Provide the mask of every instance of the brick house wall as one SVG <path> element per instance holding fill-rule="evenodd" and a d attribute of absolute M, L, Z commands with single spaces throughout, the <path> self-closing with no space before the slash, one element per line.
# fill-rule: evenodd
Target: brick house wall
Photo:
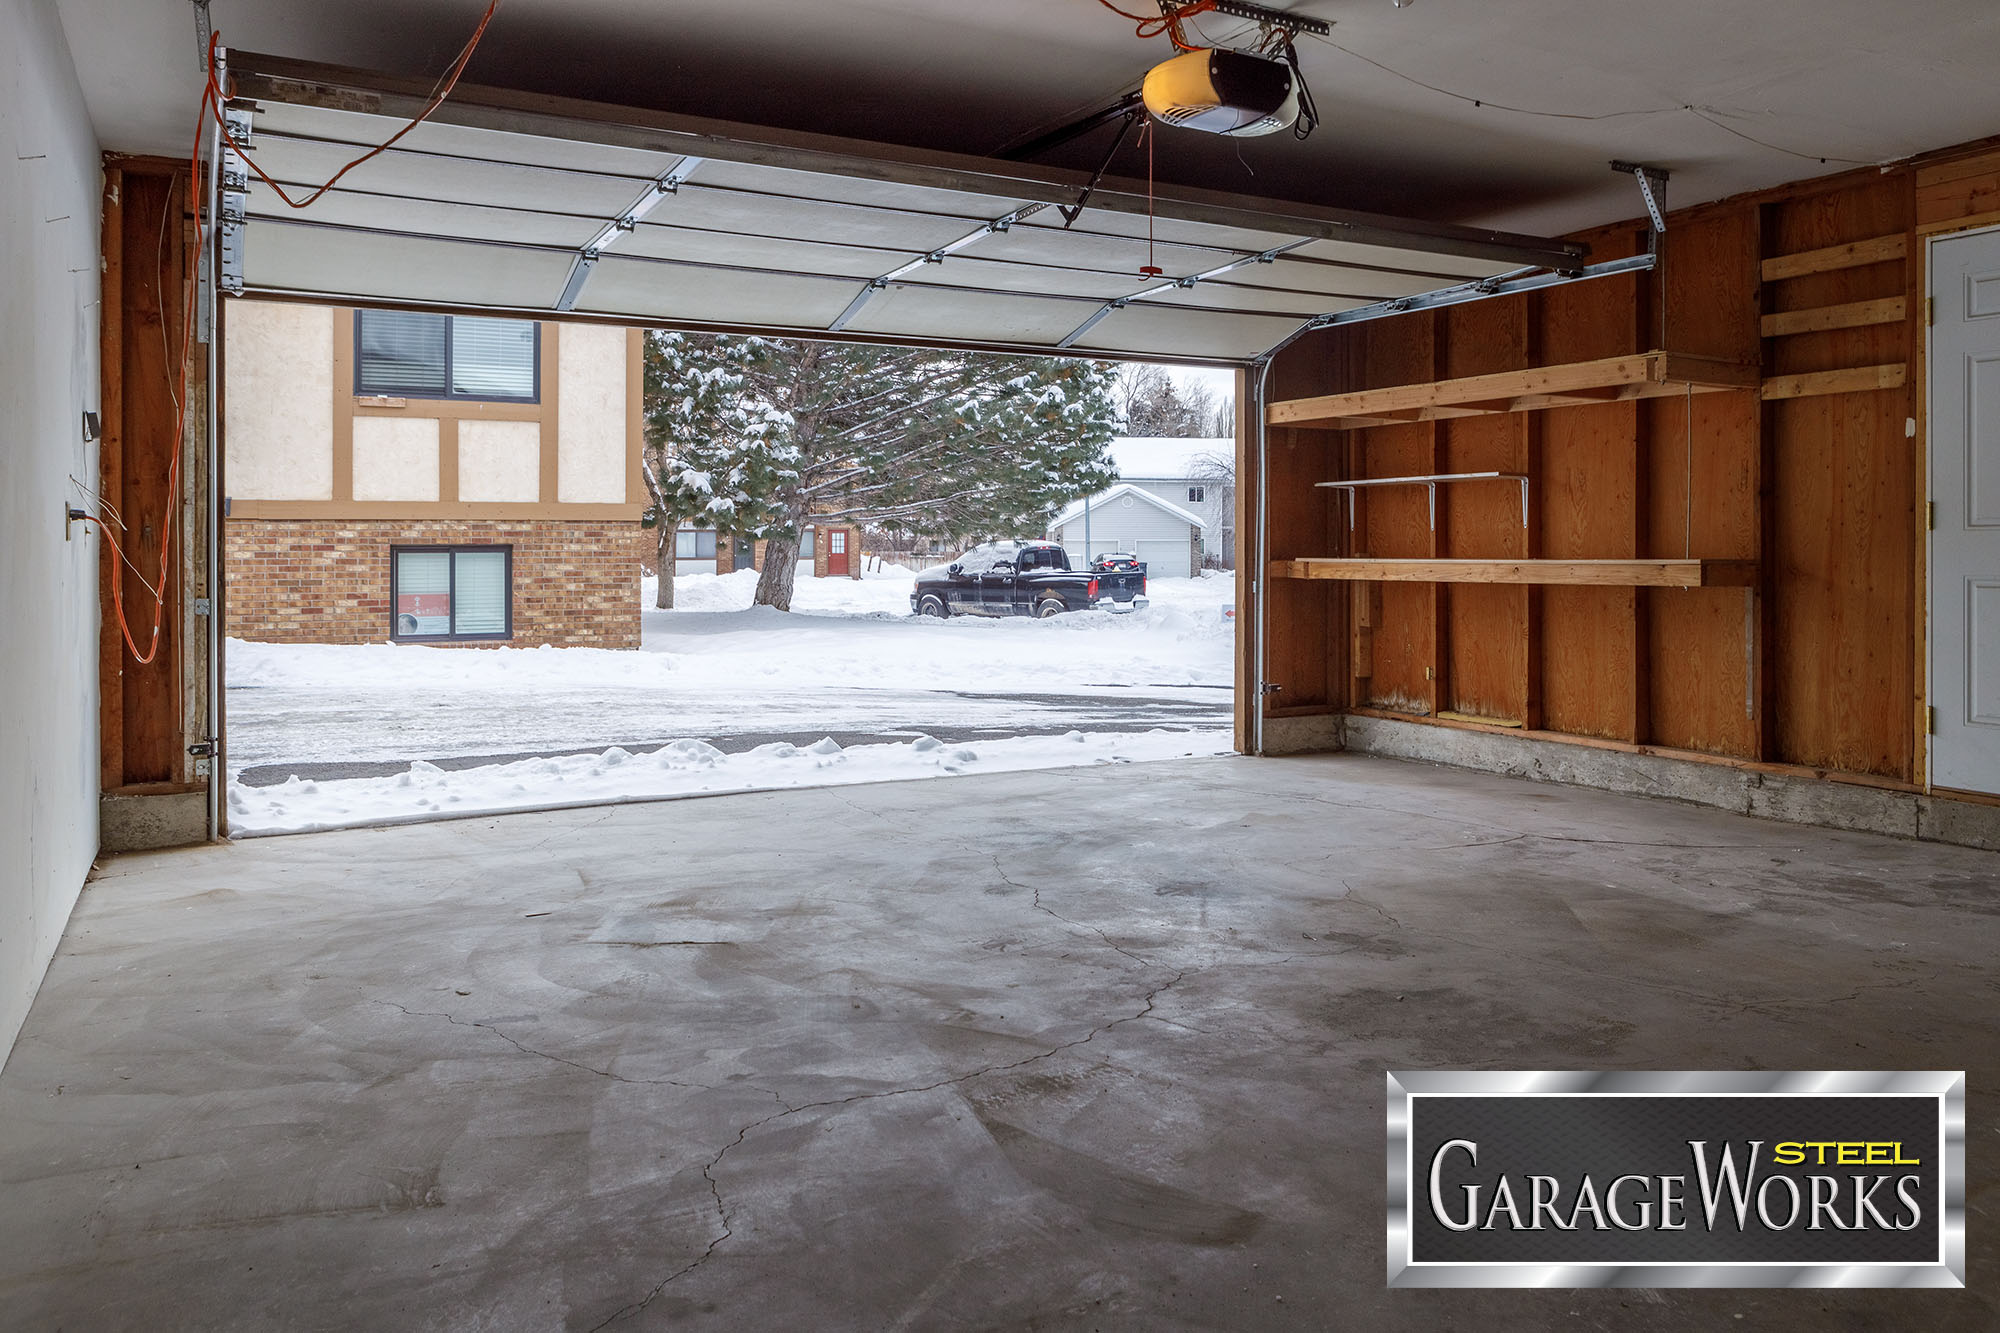
<path fill-rule="evenodd" d="M 512 635 L 511 646 L 581 646 L 632 650 L 640 647 L 638 521 L 553 519 L 491 520 L 366 520 L 234 518 L 224 521 L 225 626 L 232 637 L 268 642 L 349 644 L 386 642 L 391 635 L 390 552 L 392 545 L 503 545 L 512 547 Z M 492 646 L 490 641 L 451 646 Z"/>

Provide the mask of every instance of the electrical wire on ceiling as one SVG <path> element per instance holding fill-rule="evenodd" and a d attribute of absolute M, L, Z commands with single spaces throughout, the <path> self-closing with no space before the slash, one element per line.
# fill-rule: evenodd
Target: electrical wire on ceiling
<path fill-rule="evenodd" d="M 1483 109 L 1487 108 L 1530 117 L 1592 122 L 1622 118 L 1676 114 L 1690 114 L 1727 133 L 1768 150 L 1820 164 L 1875 165 L 1875 161 L 1802 151 L 1772 143 L 1730 126 L 1717 118 L 1732 114 L 1711 106 L 1688 104 L 1627 109 L 1598 113 L 1580 113 L 1522 107 L 1477 97 L 1433 84 L 1394 68 L 1328 37 L 1307 33 L 1311 38 L 1413 86 Z"/>

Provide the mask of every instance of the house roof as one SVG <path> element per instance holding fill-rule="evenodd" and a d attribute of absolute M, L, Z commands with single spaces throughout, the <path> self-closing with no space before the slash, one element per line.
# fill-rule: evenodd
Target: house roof
<path fill-rule="evenodd" d="M 1195 514 L 1133 484 L 1121 483 L 1089 498 L 1089 503 L 1095 509 L 1126 496 L 1131 496 L 1199 529 L 1205 529 L 1205 521 Z M 1051 529 L 1065 525 L 1083 514 L 1085 501 L 1079 499 L 1061 511 L 1049 524 Z"/>
<path fill-rule="evenodd" d="M 1202 479 L 1208 476 L 1199 466 L 1206 456 L 1233 457 L 1235 449 L 1234 437 L 1117 437 L 1110 443 L 1110 453 L 1121 481 Z"/>

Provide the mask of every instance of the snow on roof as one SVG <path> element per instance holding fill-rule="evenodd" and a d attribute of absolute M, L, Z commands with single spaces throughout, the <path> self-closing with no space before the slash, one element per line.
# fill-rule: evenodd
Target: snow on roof
<path fill-rule="evenodd" d="M 1099 508 L 1123 496 L 1130 495 L 1163 511 L 1199 529 L 1205 529 L 1205 521 L 1195 514 L 1133 484 L 1122 483 L 1089 498 L 1092 508 Z M 1085 502 L 1079 499 L 1068 506 L 1049 522 L 1052 531 L 1083 515 Z"/>
<path fill-rule="evenodd" d="M 1206 456 L 1235 457 L 1235 440 L 1231 437 L 1117 437 L 1110 444 L 1111 456 L 1121 481 L 1193 479 L 1212 475 L 1212 469 L 1202 464 Z"/>

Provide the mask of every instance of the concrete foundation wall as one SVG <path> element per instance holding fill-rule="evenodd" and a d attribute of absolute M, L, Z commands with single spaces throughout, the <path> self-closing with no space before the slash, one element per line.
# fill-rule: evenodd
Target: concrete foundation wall
<path fill-rule="evenodd" d="M 1762 818 L 2000 850 L 2000 807 L 1850 783 L 1543 740 L 1385 719 L 1353 717 L 1291 720 L 1341 723 L 1339 741 L 1318 747 L 1445 764 L 1550 782 L 1687 801 Z M 1272 720 L 1266 724 L 1266 753 L 1290 753 L 1271 747 Z"/>
<path fill-rule="evenodd" d="M 97 449 L 82 440 L 81 412 L 99 407 L 99 152 L 53 0 L 0 0 L 0 231 L 0 478 L 0 679 L 7 703 L 0 711 L 0 960 L 0 1057 L 11 1048 L 97 851 L 98 689 L 97 536 L 79 524 L 66 541 L 64 506 L 89 504 L 70 480 L 97 477 Z"/>

